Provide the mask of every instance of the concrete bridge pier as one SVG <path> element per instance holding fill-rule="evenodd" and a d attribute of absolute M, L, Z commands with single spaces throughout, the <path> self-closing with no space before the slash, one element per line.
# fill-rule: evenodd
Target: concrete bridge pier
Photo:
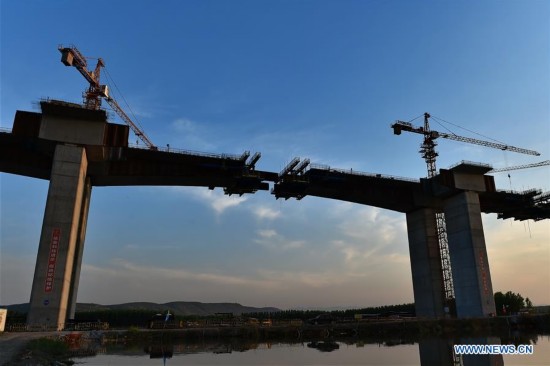
<path fill-rule="evenodd" d="M 445 296 L 444 291 L 441 260 L 437 232 L 435 210 L 428 208 L 423 208 L 406 214 L 408 236 L 414 296 L 416 313 L 417 317 L 422 318 L 440 318 L 444 317 L 444 302 Z"/>
<path fill-rule="evenodd" d="M 493 316 L 496 312 L 492 284 L 482 222 L 478 192 L 465 191 L 445 200 L 444 209 L 455 293 L 457 317 L 460 318 Z"/>
<path fill-rule="evenodd" d="M 493 178 L 484 174 L 492 168 L 480 164 L 462 163 L 448 170 L 442 169 L 439 176 L 424 183 L 434 194 L 438 201 L 434 208 L 422 208 L 406 213 L 414 296 L 417 317 L 438 318 L 444 317 L 445 301 L 440 250 L 437 235 L 436 210 L 442 210 L 445 216 L 446 230 L 448 242 L 455 296 L 457 318 L 486 317 L 496 314 L 491 278 L 482 222 L 479 194 L 485 192 L 491 192 L 495 190 Z"/>
<path fill-rule="evenodd" d="M 27 322 L 30 326 L 44 326 L 59 330 L 63 329 L 68 316 L 74 316 L 77 292 L 82 256 L 89 203 L 91 192 L 91 184 L 86 177 L 87 163 L 86 150 L 82 147 L 71 145 L 58 144 L 55 150 L 48 193 L 33 282 Z"/>

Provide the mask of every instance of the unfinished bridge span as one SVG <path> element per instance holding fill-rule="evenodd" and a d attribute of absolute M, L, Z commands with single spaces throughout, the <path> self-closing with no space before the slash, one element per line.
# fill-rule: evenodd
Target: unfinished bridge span
<path fill-rule="evenodd" d="M 456 315 L 461 318 L 490 316 L 496 314 L 481 213 L 497 213 L 499 218 L 506 218 L 542 220 L 550 217 L 549 195 L 537 190 L 518 192 L 497 191 L 493 177 L 485 174 L 493 169 L 489 165 L 467 162 L 462 162 L 449 169 L 442 169 L 435 177 L 418 180 L 335 169 L 325 166 L 314 165 L 300 171 L 286 169 L 282 171 L 271 192 L 278 198 L 295 198 L 299 200 L 308 195 L 345 201 L 378 207 L 406 214 L 410 256 L 416 312 L 419 317 L 435 318 L 444 317 L 449 310 L 445 302 L 441 258 L 437 234 L 436 213 L 441 212 L 445 214 L 453 279 L 455 286 Z"/>

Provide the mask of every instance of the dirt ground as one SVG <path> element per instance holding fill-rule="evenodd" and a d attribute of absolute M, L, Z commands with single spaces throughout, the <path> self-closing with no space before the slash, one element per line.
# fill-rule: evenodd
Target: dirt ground
<path fill-rule="evenodd" d="M 5 332 L 0 334 L 0 365 L 4 366 L 7 365 L 17 365 L 17 363 L 13 362 L 15 357 L 25 346 L 31 340 L 48 336 L 61 334 L 61 332 Z"/>

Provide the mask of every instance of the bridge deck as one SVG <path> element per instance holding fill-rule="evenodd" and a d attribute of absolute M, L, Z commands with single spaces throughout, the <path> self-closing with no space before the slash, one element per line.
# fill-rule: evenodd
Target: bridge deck
<path fill-rule="evenodd" d="M 252 193 L 258 190 L 269 190 L 267 181 L 275 181 L 277 174 L 268 172 L 257 171 L 246 165 L 245 159 L 237 158 L 237 155 L 219 154 L 199 154 L 191 152 L 150 150 L 126 147 L 85 146 L 88 160 L 88 175 L 93 186 L 114 186 L 159 185 L 222 187 L 227 188 L 230 193 Z M 42 179 L 49 179 L 52 165 L 56 142 L 37 138 L 22 137 L 3 132 L 0 135 L 0 171 Z"/>
<path fill-rule="evenodd" d="M 403 178 L 334 169 L 327 167 L 313 167 L 301 174 L 296 174 L 289 173 L 280 178 L 271 191 L 278 198 L 292 198 L 301 199 L 307 195 L 340 200 L 373 206 L 405 213 L 424 207 L 431 207 L 441 210 L 443 206 L 443 197 L 433 192 L 432 184 L 429 180 L 423 179 L 419 181 Z M 512 192 L 496 191 L 481 192 L 479 196 L 481 211 L 485 213 L 497 213 L 499 218 L 513 218 L 517 220 L 524 220 L 528 219 L 539 220 L 550 218 L 550 204 L 548 199 L 542 200 L 537 199 L 546 196 L 539 191 L 534 190 L 523 192 Z M 459 190 L 447 189 L 446 196 L 450 195 Z"/>
<path fill-rule="evenodd" d="M 442 207 L 441 198 L 434 194 L 424 180 L 418 180 L 342 170 L 319 166 L 314 166 L 298 174 L 289 173 L 280 177 L 278 173 L 256 170 L 246 165 L 244 155 L 214 154 L 199 154 L 194 152 L 153 150 L 131 147 L 86 146 L 88 161 L 88 175 L 93 186 L 131 186 L 140 185 L 163 186 L 186 186 L 223 187 L 228 194 L 254 193 L 258 190 L 269 190 L 269 182 L 276 182 L 271 192 L 278 198 L 302 198 L 308 195 L 358 203 L 401 212 L 409 212 L 422 207 Z M 8 132 L 0 132 L 0 171 L 42 179 L 49 179 L 56 142 L 48 140 L 14 135 Z M 479 194 L 482 213 L 497 213 L 499 218 L 522 220 L 530 219 L 539 220 L 550 218 L 550 203 L 539 191 L 517 192 L 493 191 Z"/>

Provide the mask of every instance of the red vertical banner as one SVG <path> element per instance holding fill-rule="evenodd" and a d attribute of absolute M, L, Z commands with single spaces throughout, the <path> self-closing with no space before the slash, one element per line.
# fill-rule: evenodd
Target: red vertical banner
<path fill-rule="evenodd" d="M 485 294 L 489 294 L 488 284 L 488 280 L 485 265 L 484 259 L 484 255 L 483 251 L 479 248 L 479 267 L 481 272 L 483 289 Z"/>
<path fill-rule="evenodd" d="M 47 270 L 46 275 L 45 288 L 45 292 L 51 292 L 53 289 L 54 276 L 57 256 L 59 248 L 59 244 L 61 232 L 60 228 L 53 228 L 52 232 L 52 236 L 50 244 L 50 249 L 49 253 Z"/>

